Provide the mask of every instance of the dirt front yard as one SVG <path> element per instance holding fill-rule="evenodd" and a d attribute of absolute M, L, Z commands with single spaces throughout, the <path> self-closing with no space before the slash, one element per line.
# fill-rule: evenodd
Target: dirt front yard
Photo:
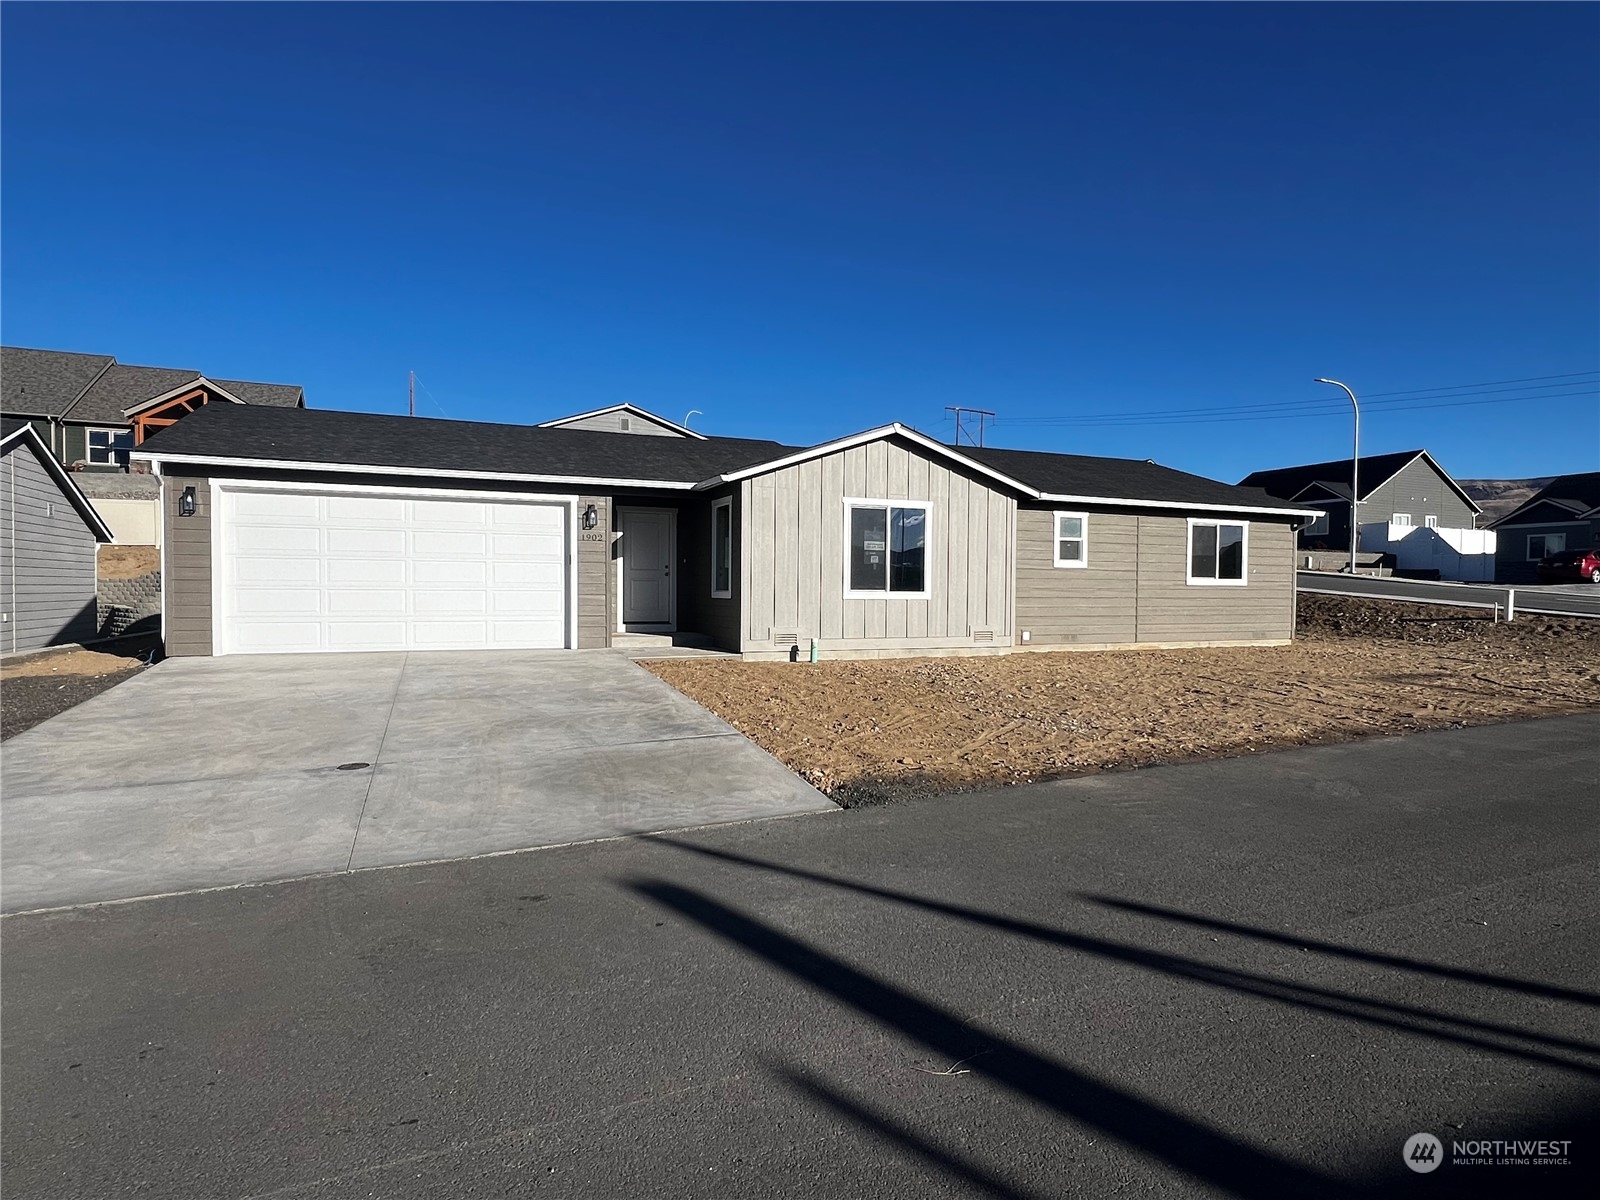
<path fill-rule="evenodd" d="M 837 661 L 808 665 L 684 659 L 643 663 L 647 668 L 726 720 L 837 801 L 848 806 L 1187 759 L 1239 755 L 1286 746 L 1500 721 L 1600 708 L 1600 619 L 1528 617 L 1497 625 L 1480 611 L 1319 596 L 1301 597 L 1299 641 L 1287 647 L 1015 654 L 1001 657 Z"/>
<path fill-rule="evenodd" d="M 72 645 L 58 650 L 7 658 L 0 662 L 0 740 L 14 736 L 122 682 L 146 668 L 157 641 L 148 637 L 108 643 L 94 650 Z"/>

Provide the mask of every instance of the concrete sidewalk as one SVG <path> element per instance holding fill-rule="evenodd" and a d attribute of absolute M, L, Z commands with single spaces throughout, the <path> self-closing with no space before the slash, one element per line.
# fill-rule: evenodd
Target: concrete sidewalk
<path fill-rule="evenodd" d="M 7 912 L 474 855 L 773 815 L 834 810 L 832 803 L 713 715 L 616 653 L 531 652 L 239 657 L 171 660 L 7 742 L 0 760 L 0 908 Z"/>

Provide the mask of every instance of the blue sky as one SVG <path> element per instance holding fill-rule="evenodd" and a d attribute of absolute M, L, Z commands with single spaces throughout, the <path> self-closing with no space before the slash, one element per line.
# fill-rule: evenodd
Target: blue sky
<path fill-rule="evenodd" d="M 422 414 L 524 422 L 628 399 L 709 432 L 807 443 L 896 419 L 948 438 L 945 404 L 994 409 L 993 444 L 1142 457 L 1221 478 L 1348 452 L 1349 416 L 1310 378 L 1335 375 L 1368 395 L 1527 379 L 1505 391 L 1459 386 L 1426 410 L 1398 395 L 1364 413 L 1365 451 L 1428 447 L 1459 477 L 1556 473 L 1600 467 L 1600 15 L 1597 5 L 639 6 L 5 5 L 3 12 L 3 190 L 0 332 L 7 343 L 114 353 L 124 362 L 194 367 L 217 376 L 303 383 L 312 406 L 403 413 L 408 368 L 423 380 Z M 1261 405 L 1305 406 L 1318 416 L 1263 421 Z"/>

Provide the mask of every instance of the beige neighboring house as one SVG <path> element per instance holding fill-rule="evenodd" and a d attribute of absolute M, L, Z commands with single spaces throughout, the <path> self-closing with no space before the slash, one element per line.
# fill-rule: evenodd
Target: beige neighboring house
<path fill-rule="evenodd" d="M 899 423 L 804 447 L 703 435 L 627 404 L 532 427 L 214 403 L 134 451 L 162 480 L 165 639 L 169 655 L 451 649 L 598 648 L 644 634 L 719 647 L 753 659 L 836 657 L 1005 653 L 1031 649 L 1284 643 L 1294 635 L 1294 530 L 1317 513 L 1247 489 L 1140 461 L 945 445 Z"/>
<path fill-rule="evenodd" d="M 211 379 L 194 370 L 125 365 L 112 356 L 8 346 L 0 349 L 0 408 L 6 417 L 29 422 L 48 453 L 69 471 L 121 544 L 160 544 L 159 484 L 130 471 L 130 456 L 144 438 L 212 402 L 294 408 L 305 406 L 300 386 Z"/>

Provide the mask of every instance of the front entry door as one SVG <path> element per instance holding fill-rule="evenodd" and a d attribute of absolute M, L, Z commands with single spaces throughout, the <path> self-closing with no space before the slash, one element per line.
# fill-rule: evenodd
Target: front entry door
<path fill-rule="evenodd" d="M 620 551 L 622 582 L 622 622 L 625 629 L 641 628 L 670 629 L 674 622 L 673 569 L 676 512 L 669 510 L 647 509 L 619 509 Z"/>

